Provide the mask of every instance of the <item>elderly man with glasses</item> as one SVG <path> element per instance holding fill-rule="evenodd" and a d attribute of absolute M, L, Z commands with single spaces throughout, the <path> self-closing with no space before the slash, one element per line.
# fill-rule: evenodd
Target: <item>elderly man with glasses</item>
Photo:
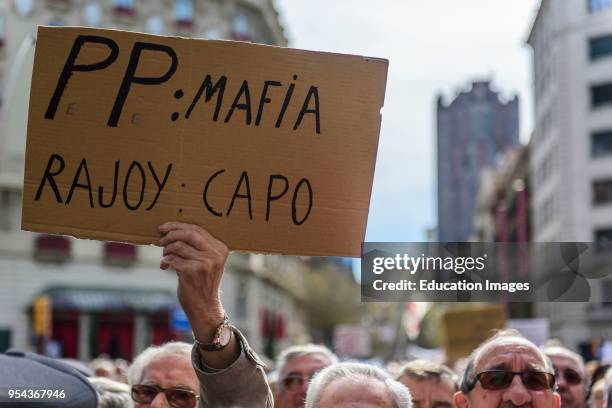
<path fill-rule="evenodd" d="M 551 360 L 554 367 L 557 379 L 558 391 L 561 397 L 562 405 L 563 408 L 583 408 L 587 406 L 588 382 L 584 362 L 581 356 L 558 343 L 552 342 L 541 348 L 542 352 Z"/>
<path fill-rule="evenodd" d="M 311 344 L 304 344 L 290 347 L 281 352 L 278 358 L 277 369 L 279 378 L 276 387 L 278 408 L 303 408 L 305 403 L 306 395 L 310 380 L 317 373 L 326 367 L 337 362 L 337 358 L 330 350 L 323 346 Z"/>
<path fill-rule="evenodd" d="M 505 408 L 520 407 L 543 408 L 560 408 L 560 397 L 556 390 L 554 370 L 550 361 L 535 345 L 515 331 L 511 330 L 504 330 L 482 343 L 469 357 L 467 367 L 462 378 L 460 389 L 454 396 L 454 401 L 456 408 Z"/>
<path fill-rule="evenodd" d="M 194 345 L 177 342 L 158 347 L 150 347 L 138 356 L 130 369 L 129 380 L 132 387 L 131 394 L 137 408 L 154 407 L 193 408 L 197 406 L 206 407 L 272 407 L 273 401 L 263 370 L 263 365 L 239 331 L 230 325 L 220 299 L 220 288 L 222 277 L 229 252 L 227 247 L 199 226 L 177 222 L 168 222 L 159 227 L 162 236 L 157 245 L 164 247 L 160 268 L 175 270 L 178 277 L 178 299 L 190 322 L 194 337 Z"/>

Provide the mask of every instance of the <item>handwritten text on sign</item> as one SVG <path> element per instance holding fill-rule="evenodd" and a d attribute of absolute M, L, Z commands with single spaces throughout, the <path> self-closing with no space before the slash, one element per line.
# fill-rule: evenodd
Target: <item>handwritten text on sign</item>
<path fill-rule="evenodd" d="M 38 36 L 30 104 L 22 228 L 29 230 L 70 234 L 82 237 L 148 243 L 158 239 L 157 225 L 170 219 L 200 224 L 234 249 L 314 255 L 357 255 L 364 235 L 376 152 L 387 65 L 384 60 L 353 56 L 295 50 L 242 43 L 182 39 L 106 30 L 40 27 Z"/>

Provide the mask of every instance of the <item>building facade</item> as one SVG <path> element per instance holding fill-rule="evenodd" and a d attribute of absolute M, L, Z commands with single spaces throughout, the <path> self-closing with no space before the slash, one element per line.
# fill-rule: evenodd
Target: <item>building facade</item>
<path fill-rule="evenodd" d="M 444 104 L 442 96 L 438 97 L 437 112 L 437 178 L 438 240 L 442 242 L 450 242 L 467 241 L 473 234 L 472 218 L 476 207 L 476 199 L 478 192 L 480 171 L 486 167 L 494 167 L 495 159 L 503 152 L 519 144 L 519 104 L 517 95 L 505 101 L 499 93 L 492 90 L 489 82 L 473 82 L 470 90 L 462 92 L 448 105 Z"/>
<path fill-rule="evenodd" d="M 190 333 L 176 297 L 176 274 L 158 269 L 162 251 L 155 247 L 74 239 L 70 237 L 28 233 L 20 230 L 20 219 L 29 90 L 37 25 L 72 25 L 112 28 L 168 35 L 249 41 L 285 46 L 287 42 L 271 0 L 238 0 L 232 1 L 192 0 L 0 0 L 0 88 L 2 95 L 0 110 L 0 352 L 10 348 L 45 351 L 55 355 L 88 360 L 102 353 L 130 359 L 147 346 L 178 338 L 190 339 Z M 222 299 L 231 321 L 244 331 L 254 348 L 259 351 L 274 350 L 306 339 L 306 326 L 296 298 L 293 294 L 251 267 L 250 254 L 231 254 L 222 285 Z"/>
<path fill-rule="evenodd" d="M 571 241 L 594 242 L 601 248 L 609 247 L 612 242 L 612 0 L 590 0 L 560 1 L 542 0 L 527 40 L 533 51 L 533 84 L 535 115 L 535 131 L 531 142 L 530 165 L 530 177 L 532 185 L 533 241 Z M 612 285 L 608 279 L 591 281 L 591 304 L 540 304 L 541 315 L 551 318 L 551 334 L 576 347 L 601 337 L 612 338 L 612 309 L 602 300 L 612 298 Z"/>
<path fill-rule="evenodd" d="M 530 215 L 529 152 L 528 147 L 520 146 L 509 150 L 503 155 L 496 168 L 485 168 L 481 173 L 476 209 L 474 216 L 474 233 L 472 240 L 478 242 L 530 242 Z"/>

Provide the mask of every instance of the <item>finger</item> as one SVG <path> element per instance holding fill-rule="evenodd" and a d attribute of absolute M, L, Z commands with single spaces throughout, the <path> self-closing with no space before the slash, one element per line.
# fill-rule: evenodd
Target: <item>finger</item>
<path fill-rule="evenodd" d="M 171 269 L 177 271 L 175 272 L 180 273 L 188 270 L 190 266 L 190 262 L 187 260 L 177 255 L 168 255 L 163 257 L 161 261 L 161 265 L 163 270 Z"/>
<path fill-rule="evenodd" d="M 190 245 L 194 248 L 198 250 L 203 250 L 211 246 L 209 245 L 203 237 L 199 233 L 194 230 L 179 229 L 175 229 L 170 231 L 158 241 L 161 246 L 166 246 L 176 241 L 182 241 Z"/>
<path fill-rule="evenodd" d="M 166 234 L 171 231 L 178 230 L 190 230 L 195 231 L 202 235 L 205 239 L 216 242 L 221 242 L 206 230 L 198 225 L 185 223 L 181 222 L 167 222 L 157 227 L 162 233 Z"/>
<path fill-rule="evenodd" d="M 182 241 L 175 241 L 164 247 L 163 252 L 163 256 L 172 255 L 177 255 L 185 259 L 195 259 L 200 252 L 190 245 Z"/>
<path fill-rule="evenodd" d="M 158 228 L 163 234 L 167 233 L 173 230 L 182 229 L 191 230 L 189 229 L 194 229 L 195 225 L 181 222 L 177 222 L 173 221 L 172 222 L 168 222 L 161 224 Z"/>

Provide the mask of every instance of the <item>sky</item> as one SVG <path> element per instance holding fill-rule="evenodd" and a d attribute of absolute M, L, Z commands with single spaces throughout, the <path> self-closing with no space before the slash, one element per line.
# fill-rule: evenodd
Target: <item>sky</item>
<path fill-rule="evenodd" d="M 274 0 L 291 46 L 296 48 L 380 57 L 390 60 L 378 153 L 365 241 L 396 242 L 417 242 L 426 240 L 425 230 L 436 225 L 435 188 L 435 109 L 437 96 L 442 93 L 448 102 L 460 91 L 468 89 L 473 80 L 491 79 L 493 87 L 507 97 L 518 94 L 520 101 L 520 140 L 526 144 L 532 128 L 531 51 L 525 42 L 538 5 L 538 0 L 380 0 Z"/>

